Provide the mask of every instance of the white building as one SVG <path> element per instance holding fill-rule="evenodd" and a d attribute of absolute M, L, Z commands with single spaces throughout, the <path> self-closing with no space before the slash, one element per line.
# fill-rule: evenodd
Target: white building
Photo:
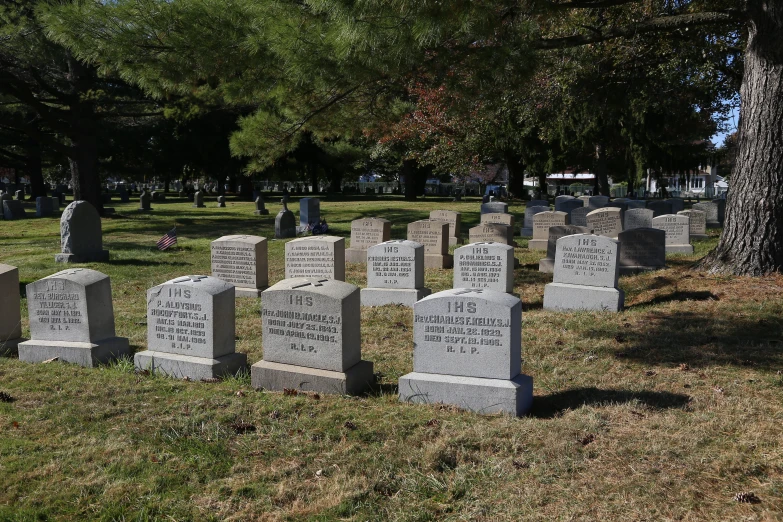
<path fill-rule="evenodd" d="M 712 197 L 720 195 L 727 191 L 728 185 L 723 177 L 719 176 L 717 166 L 700 167 L 696 170 L 682 172 L 660 177 L 659 179 L 666 179 L 666 191 L 672 196 L 691 196 Z M 648 173 L 646 184 L 647 191 L 651 193 L 657 193 L 661 185 L 660 181 L 653 178 L 652 174 Z"/>

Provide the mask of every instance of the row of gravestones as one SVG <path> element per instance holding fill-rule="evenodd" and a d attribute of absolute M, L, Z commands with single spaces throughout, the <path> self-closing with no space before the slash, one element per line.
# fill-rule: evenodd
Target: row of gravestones
<path fill-rule="evenodd" d="M 17 197 L 13 199 L 9 193 L 0 193 L 0 203 L 2 206 L 2 215 L 5 220 L 14 220 L 25 219 L 27 215 L 22 198 L 18 197 L 21 191 L 17 191 Z M 59 197 L 36 197 L 36 217 L 47 217 L 56 215 L 59 211 L 60 201 Z"/>
<path fill-rule="evenodd" d="M 490 290 L 458 288 L 425 297 L 414 304 L 414 369 L 399 379 L 400 401 L 423 403 L 445 403 L 481 413 L 524 414 L 532 403 L 532 378 L 521 373 L 521 301 L 515 296 Z M 333 279 L 288 278 L 265 290 L 262 303 L 263 359 L 251 366 L 251 381 L 255 388 L 276 391 L 292 389 L 322 393 L 359 394 L 374 383 L 373 363 L 361 358 L 360 292 L 357 286 Z M 17 268 L 0 264 L 0 293 L 17 299 L 3 299 L 0 320 L 0 345 L 7 353 L 16 350 L 21 361 L 32 362 L 58 360 L 90 367 L 130 353 L 128 339 L 116 335 L 109 277 L 99 272 L 80 268 L 62 271 L 27 285 L 31 340 L 21 339 Z M 235 352 L 235 286 L 211 276 L 187 276 L 170 280 L 147 291 L 147 350 L 135 353 L 134 362 L 137 369 L 193 380 L 203 380 L 236 373 L 247 366 L 246 355 Z"/>

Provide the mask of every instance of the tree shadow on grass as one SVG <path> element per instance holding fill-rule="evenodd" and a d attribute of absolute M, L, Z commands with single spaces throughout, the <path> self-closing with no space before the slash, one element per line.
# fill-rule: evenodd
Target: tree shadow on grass
<path fill-rule="evenodd" d="M 563 391 L 540 397 L 534 397 L 532 406 L 529 415 L 536 418 L 549 419 L 562 415 L 565 411 L 576 409 L 584 405 L 590 406 L 627 403 L 635 401 L 652 408 L 663 409 L 681 408 L 688 403 L 689 399 L 687 395 L 668 392 L 646 391 L 608 390 L 589 387 Z"/>
<path fill-rule="evenodd" d="M 630 309 L 646 306 L 676 301 L 697 301 L 718 300 L 718 297 L 710 291 L 675 291 L 665 295 L 659 295 L 647 301 L 639 302 L 625 308 Z"/>
<path fill-rule="evenodd" d="M 157 261 L 146 259 L 115 259 L 113 260 L 109 260 L 106 264 L 118 266 L 159 266 L 163 265 L 170 266 L 191 266 L 193 263 L 178 261 L 170 261 L 166 262 L 162 261 Z"/>

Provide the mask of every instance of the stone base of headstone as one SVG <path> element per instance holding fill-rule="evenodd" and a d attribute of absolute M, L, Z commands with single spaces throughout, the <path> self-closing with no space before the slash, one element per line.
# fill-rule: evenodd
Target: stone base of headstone
<path fill-rule="evenodd" d="M 398 304 L 410 307 L 419 300 L 431 294 L 430 288 L 407 289 L 369 288 L 365 288 L 361 290 L 361 306 L 381 306 L 391 304 Z"/>
<path fill-rule="evenodd" d="M 533 229 L 531 228 L 522 228 L 520 232 L 520 237 L 532 237 L 533 235 Z"/>
<path fill-rule="evenodd" d="M 80 255 L 68 253 L 60 253 L 55 255 L 55 263 L 76 263 L 99 262 L 107 262 L 109 259 L 109 250 L 101 250 L 101 251 L 93 253 L 89 255 Z"/>
<path fill-rule="evenodd" d="M 345 263 L 352 263 L 367 264 L 367 250 L 361 249 L 347 248 L 345 251 Z"/>
<path fill-rule="evenodd" d="M 528 241 L 528 250 L 542 250 L 547 251 L 548 239 L 532 239 Z"/>
<path fill-rule="evenodd" d="M 265 209 L 263 210 L 255 210 L 254 213 L 256 215 L 269 215 L 269 210 Z"/>
<path fill-rule="evenodd" d="M 549 310 L 585 310 L 618 312 L 622 310 L 624 305 L 624 292 L 619 289 L 560 283 L 549 283 L 545 287 L 543 308 Z"/>
<path fill-rule="evenodd" d="M 206 205 L 203 204 L 199 205 L 194 204 L 193 206 L 192 204 L 192 207 L 197 208 L 206 208 Z"/>
<path fill-rule="evenodd" d="M 236 286 L 235 289 L 235 298 L 259 298 L 265 289 L 261 289 L 241 287 Z"/>
<path fill-rule="evenodd" d="M 235 375 L 247 365 L 247 355 L 242 353 L 232 353 L 213 359 L 202 357 L 197 357 L 147 350 L 135 354 L 134 359 L 135 367 L 140 370 L 148 370 L 152 373 L 158 373 L 181 379 L 187 378 L 196 381 L 207 379 L 212 379 L 224 376 Z"/>
<path fill-rule="evenodd" d="M 444 269 L 453 267 L 453 255 L 449 254 L 442 255 L 440 254 L 425 254 L 424 259 L 424 264 L 425 268 L 431 268 Z"/>
<path fill-rule="evenodd" d="M 554 273 L 554 259 L 548 258 L 544 258 L 539 261 L 539 272 L 546 273 L 550 273 L 550 274 Z"/>
<path fill-rule="evenodd" d="M 25 362 L 38 363 L 56 358 L 61 362 L 73 363 L 85 367 L 94 367 L 131 353 L 128 338 L 114 337 L 92 343 L 86 342 L 77 342 L 34 340 L 26 341 L 18 345 L 19 360 Z"/>
<path fill-rule="evenodd" d="M 251 383 L 254 388 L 272 391 L 282 391 L 286 389 L 291 389 L 302 391 L 344 395 L 356 395 L 362 393 L 374 383 L 373 363 L 368 361 L 361 361 L 343 372 L 311 368 L 302 366 L 278 363 L 261 360 L 251 367 Z"/>
<path fill-rule="evenodd" d="M 703 234 L 696 234 L 691 233 L 689 236 L 691 240 L 694 239 L 708 239 L 709 237 L 709 235 Z"/>
<path fill-rule="evenodd" d="M 5 341 L 0 341 L 0 356 L 4 356 L 18 353 L 18 345 L 29 340 L 25 338 L 16 338 L 14 339 L 9 339 Z"/>
<path fill-rule="evenodd" d="M 421 404 L 449 404 L 467 410 L 483 414 L 503 413 L 518 416 L 525 414 L 531 408 L 533 397 L 533 378 L 522 373 L 510 380 L 469 377 L 413 372 L 399 378 L 399 393 L 400 401 Z"/>
<path fill-rule="evenodd" d="M 147 209 L 143 208 L 138 208 L 137 211 L 142 213 L 149 212 L 153 210 L 152 208 Z"/>
<path fill-rule="evenodd" d="M 647 272 L 663 269 L 665 267 L 651 266 L 627 266 L 619 265 L 619 271 L 620 275 L 634 275 L 642 273 Z"/>
<path fill-rule="evenodd" d="M 688 244 L 686 245 L 666 245 L 665 248 L 667 254 L 693 254 L 694 250 L 693 245 Z"/>

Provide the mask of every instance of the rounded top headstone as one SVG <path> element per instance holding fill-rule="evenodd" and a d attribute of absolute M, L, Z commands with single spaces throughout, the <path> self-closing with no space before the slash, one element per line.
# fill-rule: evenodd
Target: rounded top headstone
<path fill-rule="evenodd" d="M 60 226 L 62 253 L 80 254 L 93 252 L 102 250 L 102 232 L 100 215 L 93 205 L 86 201 L 78 200 L 69 204 L 62 213 Z"/>

